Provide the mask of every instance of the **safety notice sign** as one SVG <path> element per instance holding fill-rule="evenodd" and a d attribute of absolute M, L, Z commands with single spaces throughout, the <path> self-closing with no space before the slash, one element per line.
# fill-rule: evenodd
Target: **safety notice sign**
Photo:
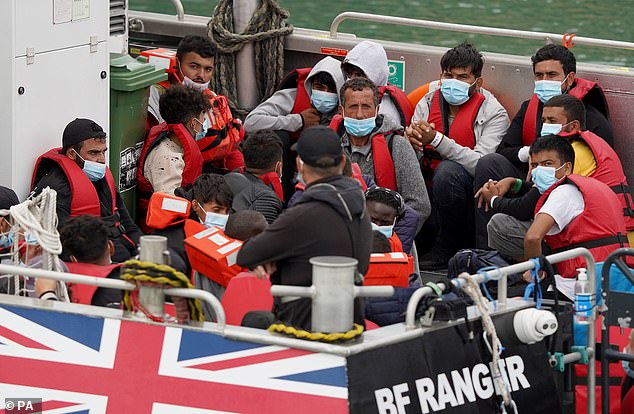
<path fill-rule="evenodd" d="M 405 61 L 401 60 L 388 60 L 388 83 L 396 86 L 401 90 L 405 91 Z"/>

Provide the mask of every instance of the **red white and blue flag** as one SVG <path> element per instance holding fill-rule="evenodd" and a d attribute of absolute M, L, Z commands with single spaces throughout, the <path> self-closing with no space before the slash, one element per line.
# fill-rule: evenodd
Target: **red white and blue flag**
<path fill-rule="evenodd" d="M 0 309 L 0 414 L 5 414 L 4 398 L 43 398 L 43 414 L 130 414 L 291 413 L 346 413 L 348 409 L 344 358 L 292 349 L 230 340 L 216 334 L 192 328 L 165 327 L 161 325 L 2 305 Z"/>

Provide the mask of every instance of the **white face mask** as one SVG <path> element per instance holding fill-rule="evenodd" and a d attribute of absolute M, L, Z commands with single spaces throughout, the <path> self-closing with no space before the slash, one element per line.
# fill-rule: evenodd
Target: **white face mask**
<path fill-rule="evenodd" d="M 183 75 L 183 85 L 187 87 L 190 87 L 197 90 L 201 91 L 201 92 L 209 88 L 210 81 L 209 81 L 205 83 L 198 83 L 187 77 Z"/>

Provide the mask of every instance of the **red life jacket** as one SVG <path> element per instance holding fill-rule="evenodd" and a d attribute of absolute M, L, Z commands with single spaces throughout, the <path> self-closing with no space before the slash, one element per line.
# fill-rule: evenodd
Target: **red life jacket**
<path fill-rule="evenodd" d="M 288 73 L 280 83 L 278 90 L 285 89 L 296 88 L 296 95 L 294 104 L 290 114 L 299 114 L 305 110 L 311 108 L 310 96 L 308 94 L 305 87 L 305 82 L 312 69 L 311 66 L 307 68 L 301 68 L 295 69 Z M 298 130 L 289 134 L 294 141 L 298 139 L 302 131 Z"/>
<path fill-rule="evenodd" d="M 85 263 L 65 262 L 70 273 L 97 277 L 100 278 L 107 278 L 110 273 L 116 268 L 122 266 L 122 264 L 113 264 L 104 266 L 100 265 Z M 93 297 L 98 287 L 90 285 L 73 283 L 69 285 L 72 302 L 75 303 L 90 305 L 92 302 Z"/>
<path fill-rule="evenodd" d="M 32 180 L 32 188 L 34 188 L 38 181 L 50 170 L 52 163 L 57 165 L 61 168 L 69 182 L 72 196 L 70 207 L 70 218 L 88 214 L 94 216 L 101 217 L 101 204 L 96 190 L 94 185 L 78 165 L 71 159 L 60 153 L 61 148 L 56 148 L 47 152 L 39 157 L 36 163 Z M 109 168 L 106 168 L 105 179 L 111 194 L 112 200 L 112 216 L 117 212 L 116 193 L 116 188 L 114 179 Z"/>
<path fill-rule="evenodd" d="M 403 252 L 402 242 L 398 236 L 395 232 L 393 232 L 391 237 L 388 239 L 390 243 L 392 253 L 393 252 Z"/>
<path fill-rule="evenodd" d="M 583 195 L 584 203 L 584 211 L 574 219 L 558 234 L 544 237 L 549 247 L 556 252 L 571 249 L 577 247 L 585 247 L 590 251 L 596 262 L 602 262 L 614 250 L 621 247 L 628 247 L 625 225 L 622 216 L 622 209 L 616 195 L 604 184 L 595 179 L 574 174 L 572 174 L 559 181 L 542 194 L 535 208 L 535 216 L 537 214 L 553 190 L 563 184 L 574 184 Z M 576 269 L 586 266 L 584 258 L 580 257 L 555 264 L 557 269 L 563 277 L 572 278 L 576 277 Z"/>
<path fill-rule="evenodd" d="M 480 92 L 476 92 L 461 106 L 452 123 L 447 132 L 448 123 L 447 116 L 444 112 L 444 106 L 441 102 L 441 91 L 437 90 L 433 96 L 430 111 L 427 122 L 434 123 L 436 131 L 440 132 L 454 140 L 459 145 L 472 149 L 475 147 L 476 141 L 473 126 L 480 109 L 485 99 L 484 95 Z M 439 155 L 432 145 L 427 145 L 424 150 L 425 158 L 423 168 L 434 170 L 443 158 Z"/>
<path fill-rule="evenodd" d="M 599 110 L 609 120 L 609 113 L 606 99 L 601 87 L 598 83 L 581 78 L 575 78 L 575 82 L 573 88 L 567 93 L 585 102 L 590 104 Z M 537 131 L 536 127 L 538 122 L 537 116 L 540 105 L 543 105 L 537 96 L 533 94 L 526 110 L 524 117 L 522 133 L 522 142 L 524 146 L 530 146 L 541 131 Z"/>
<path fill-rule="evenodd" d="M 613 149 L 601 138 L 595 134 L 589 131 L 583 131 L 579 133 L 560 133 L 559 135 L 565 137 L 578 137 L 586 143 L 592 152 L 596 161 L 597 166 L 595 172 L 589 176 L 609 186 L 617 196 L 621 204 L 627 231 L 634 230 L 634 204 L 629 189 L 627 179 L 623 171 L 622 165 L 618 156 Z"/>
<path fill-rule="evenodd" d="M 188 130 L 181 124 L 170 124 L 162 123 L 152 128 L 149 135 L 145 141 L 138 163 L 136 174 L 137 186 L 139 192 L 138 205 L 138 221 L 145 229 L 146 214 L 151 193 L 155 191 L 143 173 L 146 159 L 148 154 L 152 150 L 164 139 L 167 139 L 171 132 L 179 141 L 184 151 L 184 160 L 185 166 L 182 174 L 181 187 L 190 184 L 202 173 L 203 159 L 199 149 Z"/>
<path fill-rule="evenodd" d="M 400 116 L 400 122 L 404 127 L 410 125 L 412 117 L 414 113 L 414 109 L 410 101 L 405 93 L 401 89 L 394 85 L 378 86 L 379 96 L 379 102 L 381 102 L 386 93 L 390 96 L 398 111 Z"/>
<path fill-rule="evenodd" d="M 364 277 L 364 285 L 388 285 L 398 287 L 407 287 L 409 283 L 409 275 L 414 273 L 414 263 L 412 257 L 402 252 L 392 252 L 394 253 L 376 254 L 371 254 L 369 267 L 367 272 Z"/>
<path fill-rule="evenodd" d="M 187 199 L 159 192 L 153 192 L 149 202 L 146 220 L 146 224 L 149 228 L 159 230 L 183 222 L 190 216 L 191 202 Z"/>
<path fill-rule="evenodd" d="M 359 163 L 351 163 L 352 177 L 353 178 L 358 181 L 361 186 L 363 192 L 364 191 L 365 192 L 368 188 L 366 183 L 363 177 L 362 172 L 358 164 Z"/>
<path fill-rule="evenodd" d="M 371 148 L 374 167 L 374 173 L 377 185 L 397 191 L 396 177 L 394 164 L 391 153 L 391 144 L 394 136 L 388 137 L 389 143 L 381 132 L 371 136 Z M 330 124 L 330 128 L 341 136 L 343 132 L 343 117 L 340 115 L 335 115 Z"/>
<path fill-rule="evenodd" d="M 217 95 L 208 89 L 203 92 L 211 103 L 211 111 L 205 115 L 210 120 L 211 124 L 206 133 L 205 137 L 195 142 L 199 148 L 205 163 L 210 162 L 219 162 L 225 159 L 229 153 L 237 150 L 240 142 L 244 136 L 244 132 L 241 121 L 233 117 L 226 97 L 221 95 Z"/>
<path fill-rule="evenodd" d="M 186 238 L 184 243 L 187 255 L 192 268 L 194 270 L 208 278 L 226 287 L 229 281 L 238 274 L 246 270 L 236 264 L 237 255 L 243 243 L 227 236 L 220 228 L 213 226 L 209 228 L 193 220 L 186 220 L 184 229 Z"/>

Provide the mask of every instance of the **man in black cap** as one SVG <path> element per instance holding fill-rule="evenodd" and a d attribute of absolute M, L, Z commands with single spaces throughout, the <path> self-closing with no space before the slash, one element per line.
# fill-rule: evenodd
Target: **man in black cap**
<path fill-rule="evenodd" d="M 363 274 L 367 271 L 372 241 L 372 233 L 369 216 L 365 210 L 364 196 L 359 185 L 354 179 L 342 176 L 345 161 L 338 135 L 325 126 L 315 126 L 305 130 L 296 145 L 297 157 L 297 167 L 301 181 L 305 183 L 306 189 L 297 203 L 291 208 L 285 211 L 265 231 L 246 242 L 238 254 L 237 265 L 253 269 L 258 276 L 271 275 L 270 281 L 274 284 L 305 286 L 312 286 L 312 266 L 308 259 L 317 256 L 342 256 L 353 257 L 358 260 L 358 271 Z M 307 330 L 311 330 L 311 300 L 304 298 L 291 300 L 276 298 L 274 311 L 278 319 L 288 325 Z M 355 322 L 363 325 L 363 312 L 358 299 L 355 303 Z"/>
<path fill-rule="evenodd" d="M 62 139 L 62 148 L 53 149 L 44 154 L 37 160 L 33 177 L 33 194 L 38 194 L 44 187 L 49 187 L 57 192 L 57 206 L 58 228 L 62 228 L 69 218 L 88 214 L 102 218 L 109 230 L 109 238 L 114 242 L 115 252 L 112 258 L 113 262 L 122 262 L 136 254 L 136 247 L 141 233 L 132 220 L 115 185 L 114 179 L 106 163 L 106 155 L 107 147 L 106 134 L 100 126 L 92 120 L 77 118 L 66 126 Z M 63 252 L 62 258 L 66 258 Z"/>

